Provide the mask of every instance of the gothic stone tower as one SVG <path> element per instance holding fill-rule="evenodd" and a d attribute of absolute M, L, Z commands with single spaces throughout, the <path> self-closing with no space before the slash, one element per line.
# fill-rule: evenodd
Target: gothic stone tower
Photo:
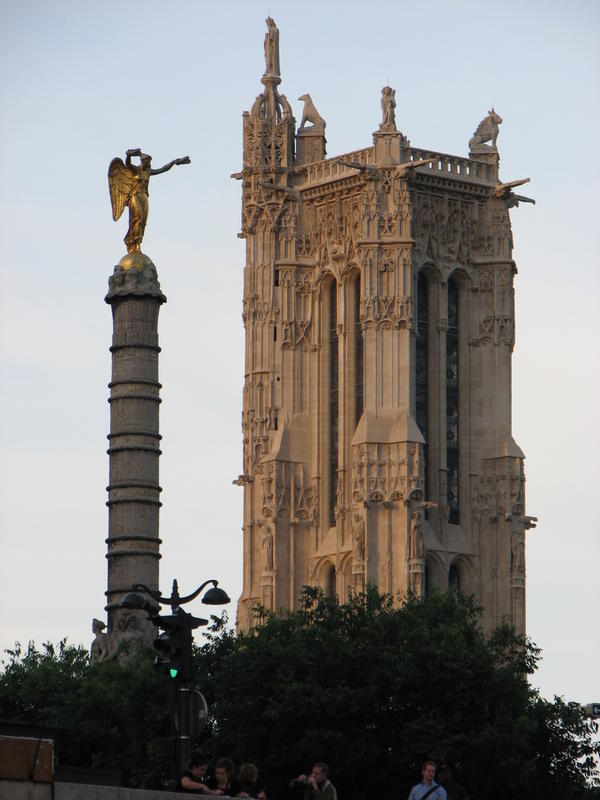
<path fill-rule="evenodd" d="M 383 119 L 370 147 L 325 160 L 325 123 L 306 94 L 302 124 L 296 133 L 291 107 L 279 90 L 278 28 L 267 20 L 265 88 L 245 115 L 242 180 L 242 232 L 246 245 L 243 311 L 246 341 L 243 407 L 243 473 L 238 480 L 244 490 L 244 584 L 238 607 L 238 625 L 248 627 L 256 603 L 275 610 L 296 607 L 303 584 L 318 584 L 341 597 L 372 582 L 395 597 L 454 585 L 466 594 L 474 593 L 484 610 L 484 624 L 489 630 L 506 617 L 520 633 L 525 629 L 525 531 L 534 521 L 525 514 L 523 453 L 511 436 L 511 356 L 514 344 L 514 323 L 512 237 L 508 208 L 525 199 L 511 191 L 520 182 L 500 183 L 496 139 L 501 118 L 492 110 L 472 137 L 468 159 L 414 148 L 395 125 L 395 92 L 388 86 L 382 92 Z"/>

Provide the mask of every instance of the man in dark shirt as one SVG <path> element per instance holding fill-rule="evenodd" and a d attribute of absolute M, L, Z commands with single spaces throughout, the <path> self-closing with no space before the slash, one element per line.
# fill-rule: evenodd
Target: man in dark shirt
<path fill-rule="evenodd" d="M 208 760 L 201 752 L 196 752 L 191 755 L 188 764 L 188 769 L 181 774 L 178 789 L 181 791 L 200 794 L 213 795 L 218 793 L 212 790 L 205 784 L 205 776 L 208 769 Z"/>
<path fill-rule="evenodd" d="M 304 788 L 303 800 L 337 800 L 337 793 L 335 788 L 328 778 L 329 766 L 322 762 L 318 762 L 313 765 L 312 771 L 310 775 L 302 774 L 290 782 L 290 788 Z"/>

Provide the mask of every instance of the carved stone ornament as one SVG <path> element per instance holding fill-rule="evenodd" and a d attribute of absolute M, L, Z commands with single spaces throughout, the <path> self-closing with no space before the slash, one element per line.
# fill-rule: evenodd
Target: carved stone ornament
<path fill-rule="evenodd" d="M 279 37 L 279 30 L 275 22 L 270 16 L 265 21 L 267 26 L 267 30 L 264 41 L 265 65 L 265 76 L 273 76 L 280 77 Z"/>
<path fill-rule="evenodd" d="M 496 151 L 496 143 L 499 130 L 499 126 L 503 121 L 499 114 L 492 108 L 480 123 L 471 139 L 469 141 L 469 146 L 471 153 L 483 153 Z M 491 142 L 491 145 L 487 145 L 486 142 Z"/>
<path fill-rule="evenodd" d="M 128 612 L 120 615 L 114 628 L 110 631 L 108 636 L 109 648 L 107 659 L 115 659 L 120 663 L 127 663 L 135 659 L 141 647 L 148 644 L 155 634 L 155 629 L 151 622 L 135 613 Z"/>
<path fill-rule="evenodd" d="M 409 558 L 420 560 L 423 558 L 423 546 L 422 523 L 422 515 L 420 511 L 417 511 L 412 514 L 410 522 L 409 541 Z"/>
<path fill-rule="evenodd" d="M 120 265 L 116 266 L 108 281 L 109 289 L 105 299 L 107 301 L 116 296 L 126 296 L 130 295 L 155 297 L 162 303 L 167 301 L 161 290 L 156 268 L 148 258 L 148 263 L 144 264 L 141 269 L 124 268 Z M 137 255 L 144 256 L 141 253 Z"/>
<path fill-rule="evenodd" d="M 388 132 L 389 131 L 396 131 L 395 109 L 396 107 L 395 90 L 388 86 L 386 86 L 381 89 L 382 94 L 381 99 L 382 117 L 382 121 L 380 125 L 380 131 Z"/>
<path fill-rule="evenodd" d="M 365 522 L 361 515 L 357 513 L 353 516 L 352 534 L 353 556 L 353 563 L 357 564 L 364 562 L 365 556 Z"/>
<path fill-rule="evenodd" d="M 263 560 L 263 565 L 265 570 L 269 571 L 273 571 L 273 537 L 271 528 L 267 526 L 263 534 L 261 545 Z"/>
<path fill-rule="evenodd" d="M 425 583 L 425 565 L 423 560 L 412 560 L 409 565 L 409 588 L 413 595 L 420 597 L 423 595 Z"/>
<path fill-rule="evenodd" d="M 298 100 L 304 102 L 304 106 L 301 123 L 299 129 L 302 130 L 305 126 L 308 121 L 316 128 L 324 129 L 326 126 L 326 122 L 319 114 L 311 98 L 310 94 L 307 93 L 300 96 Z"/>
<path fill-rule="evenodd" d="M 109 650 L 108 637 L 104 630 L 106 627 L 105 623 L 98 619 L 94 618 L 92 621 L 92 632 L 96 635 L 92 643 L 90 653 L 90 663 L 99 663 L 105 660 L 109 654 Z"/>
<path fill-rule="evenodd" d="M 511 566 L 513 575 L 524 575 L 525 571 L 525 542 L 524 529 L 522 524 L 517 524 L 512 532 L 511 555 Z"/>

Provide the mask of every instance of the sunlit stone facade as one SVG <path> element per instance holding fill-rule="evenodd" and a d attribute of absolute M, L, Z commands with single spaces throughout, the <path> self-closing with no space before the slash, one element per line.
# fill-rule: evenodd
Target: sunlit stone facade
<path fill-rule="evenodd" d="M 238 626 L 248 628 L 257 603 L 275 610 L 296 607 L 303 584 L 317 584 L 341 597 L 371 582 L 398 599 L 453 585 L 479 599 L 488 630 L 507 617 L 521 633 L 525 628 L 525 532 L 534 522 L 525 512 L 524 455 L 511 436 L 511 360 L 514 343 L 513 243 L 508 209 L 524 199 L 499 180 L 498 127 L 502 121 L 492 108 L 469 142 L 469 156 L 452 156 L 412 146 L 396 126 L 394 91 L 386 86 L 382 93 L 382 120 L 368 148 L 326 159 L 325 123 L 307 94 L 299 130 L 286 97 L 280 93 L 279 57 L 269 60 L 269 46 L 279 45 L 273 22 L 266 37 L 264 89 L 243 117 L 243 171 L 235 175 L 242 183 L 242 236 L 246 243 L 243 309 L 246 342 L 243 405 L 243 473 L 238 480 L 244 491 L 244 583 L 238 606 Z"/>

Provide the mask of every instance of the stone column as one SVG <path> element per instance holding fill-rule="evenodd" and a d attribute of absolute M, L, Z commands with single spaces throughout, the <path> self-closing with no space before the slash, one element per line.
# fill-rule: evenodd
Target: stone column
<path fill-rule="evenodd" d="M 110 385 L 109 484 L 107 488 L 109 514 L 107 548 L 108 570 L 107 607 L 110 651 L 116 652 L 120 646 L 130 641 L 151 641 L 155 631 L 143 612 L 120 609 L 119 603 L 136 582 L 158 591 L 159 561 L 159 514 L 161 489 L 159 485 L 159 410 L 158 353 L 158 318 L 160 305 L 167 301 L 160 289 L 156 270 L 149 258 L 143 256 L 143 262 L 136 268 L 124 269 L 120 264 L 109 279 L 109 292 L 104 300 L 111 306 L 113 318 L 112 359 L 112 376 Z"/>

